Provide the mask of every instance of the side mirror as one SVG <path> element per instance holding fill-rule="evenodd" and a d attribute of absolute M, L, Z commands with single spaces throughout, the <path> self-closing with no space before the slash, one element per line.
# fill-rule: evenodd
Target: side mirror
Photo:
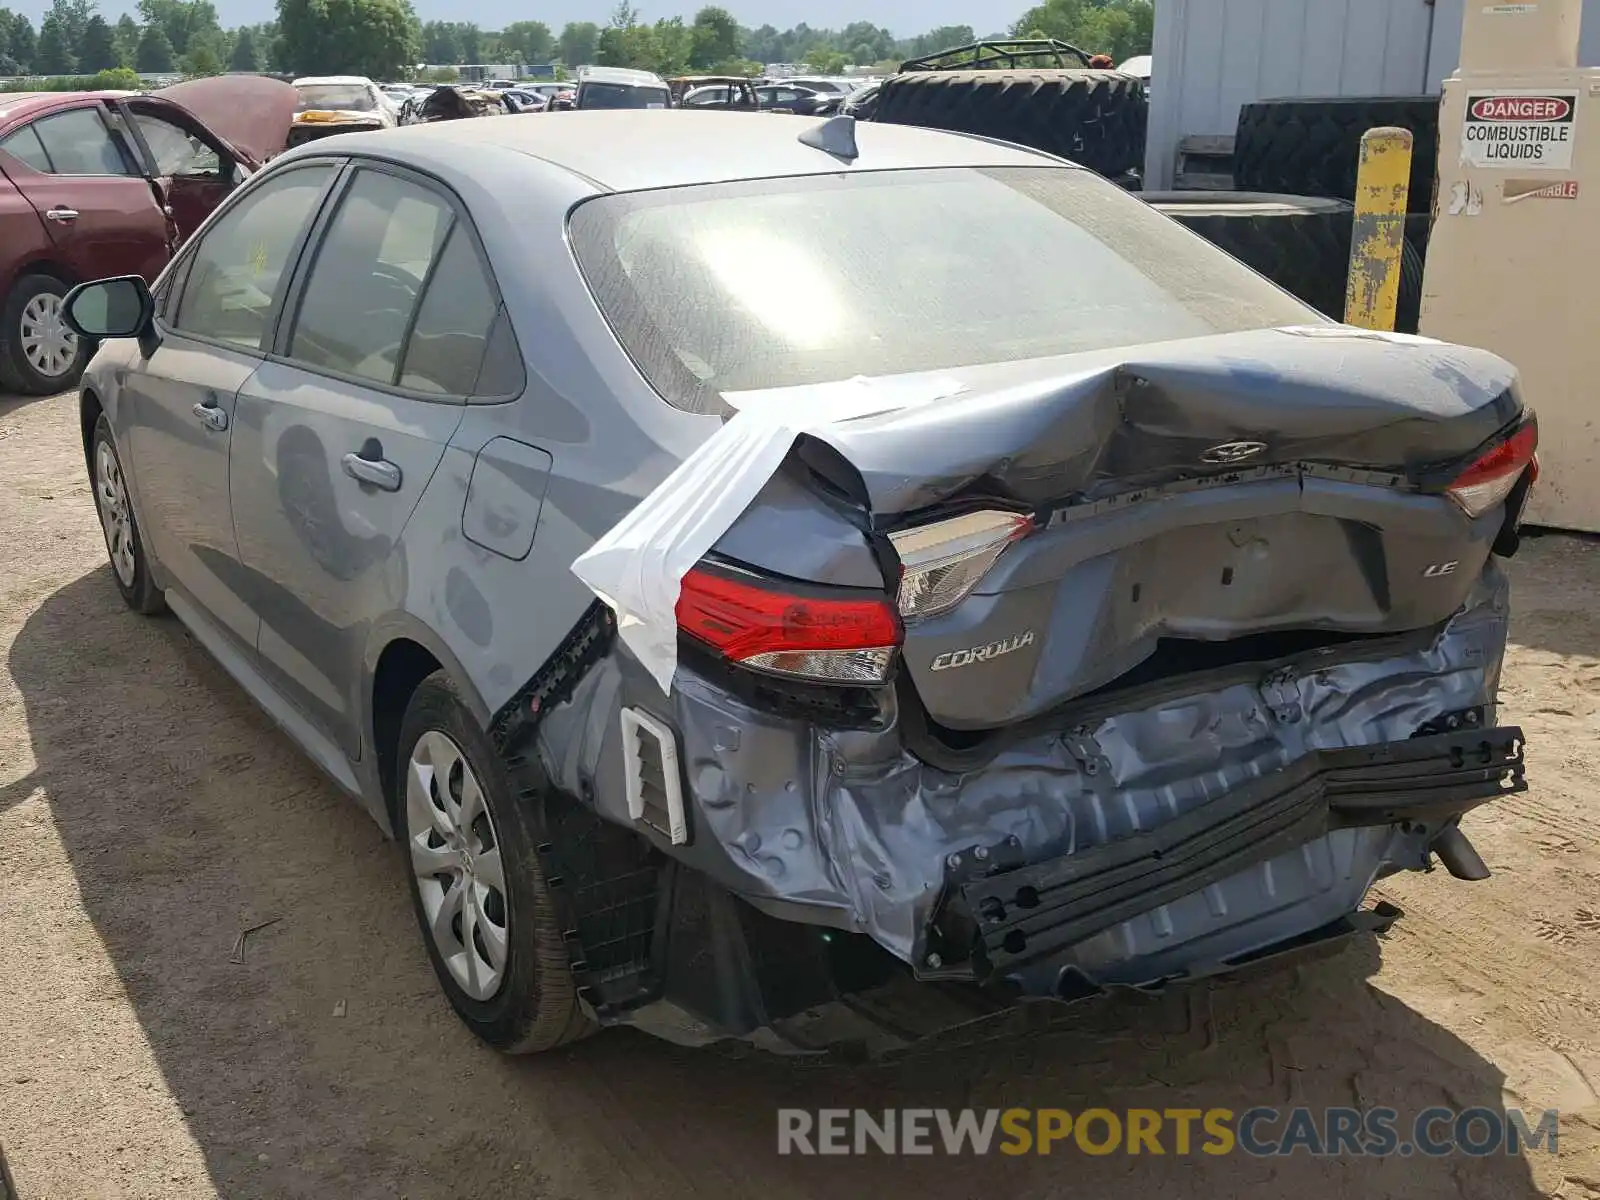
<path fill-rule="evenodd" d="M 146 283 L 139 276 L 122 276 L 76 285 L 63 300 L 63 313 L 66 324 L 79 336 L 92 339 L 142 337 L 150 330 L 154 312 L 154 301 Z"/>

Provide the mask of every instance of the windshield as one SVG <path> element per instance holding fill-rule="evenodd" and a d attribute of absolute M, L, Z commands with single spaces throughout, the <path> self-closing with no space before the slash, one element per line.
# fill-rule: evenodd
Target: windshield
<path fill-rule="evenodd" d="M 1089 172 L 1067 167 L 895 171 L 745 182 L 601 196 L 579 205 L 570 219 L 572 243 L 585 278 L 620 341 L 658 391 L 672 403 L 694 411 L 725 411 L 721 393 L 1000 363 L 1257 328 L 1320 322 L 1320 315 L 1178 224 Z M 812 303 L 796 311 L 793 293 L 805 294 Z"/>
<path fill-rule="evenodd" d="M 317 109 L 348 111 L 376 111 L 377 100 L 369 89 L 359 84 L 299 84 L 295 89 L 299 98 L 299 105 L 302 110 Z"/>
<path fill-rule="evenodd" d="M 580 107 L 588 109 L 648 109 L 665 108 L 669 106 L 669 92 L 664 88 L 642 87 L 596 82 L 587 82 L 582 85 Z"/>

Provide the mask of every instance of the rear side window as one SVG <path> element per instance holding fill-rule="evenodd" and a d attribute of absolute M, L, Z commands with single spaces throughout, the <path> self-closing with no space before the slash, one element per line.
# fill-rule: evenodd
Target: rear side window
<path fill-rule="evenodd" d="M 273 315 L 287 278 L 290 258 L 336 168 L 329 164 L 292 169 L 265 180 L 219 216 L 192 254 L 174 324 L 179 330 L 253 350 L 268 349 Z"/>
<path fill-rule="evenodd" d="M 725 411 L 721 393 L 1002 363 L 1278 325 L 1317 323 L 1323 318 L 1207 242 L 1087 171 L 1062 166 L 870 172 L 734 183 L 600 196 L 577 207 L 570 220 L 571 241 L 586 280 L 619 340 L 657 390 L 672 403 L 694 411 Z M 797 316 L 789 297 L 806 295 L 807 311 Z"/>
<path fill-rule="evenodd" d="M 9 137 L 4 147 L 37 169 L 51 174 L 79 176 L 125 176 L 137 173 L 95 107 L 85 107 L 43 117 L 34 121 L 30 127 L 38 143 L 37 154 L 43 154 L 42 164 L 38 157 L 30 159 L 13 149 Z M 18 144 L 32 152 L 33 148 L 23 139 Z"/>
<path fill-rule="evenodd" d="M 308 278 L 289 347 L 290 357 L 313 368 L 440 396 L 463 397 L 474 392 L 500 304 L 467 228 L 459 222 L 449 201 L 423 185 L 379 171 L 359 171 L 329 225 Z"/>
<path fill-rule="evenodd" d="M 52 173 L 52 166 L 33 125 L 29 123 L 0 141 L 0 148 L 15 158 L 33 169 L 42 173 Z"/>

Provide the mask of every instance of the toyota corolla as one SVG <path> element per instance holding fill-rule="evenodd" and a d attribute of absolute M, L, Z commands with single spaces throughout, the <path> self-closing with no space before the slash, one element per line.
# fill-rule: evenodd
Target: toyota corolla
<path fill-rule="evenodd" d="M 1338 326 L 1089 170 L 991 140 L 851 120 L 769 122 L 718 113 L 635 111 L 424 126 L 311 143 L 282 156 L 227 200 L 149 290 L 135 277 L 80 286 L 66 307 L 79 334 L 105 340 L 81 387 L 83 445 L 118 590 L 142 614 L 171 610 L 317 764 L 403 846 L 421 938 L 449 1002 L 479 1037 L 507 1051 L 545 1050 L 604 1025 L 631 1024 L 688 1044 L 733 1037 L 792 1052 L 848 1041 L 887 1048 L 1015 1005 L 1204 978 L 1284 953 L 1331 948 L 1397 917 L 1365 899 L 1375 879 L 1440 863 L 1458 880 L 1487 875 L 1460 822 L 1473 807 L 1524 787 L 1520 730 L 1498 725 L 1496 701 L 1520 511 L 1536 472 L 1536 428 L 1511 366 L 1486 352 Z M 816 301 L 802 313 L 772 296 L 777 278 Z"/>

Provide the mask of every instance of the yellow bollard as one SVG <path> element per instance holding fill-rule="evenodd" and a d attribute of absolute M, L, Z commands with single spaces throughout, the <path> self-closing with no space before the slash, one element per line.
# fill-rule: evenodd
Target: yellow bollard
<path fill-rule="evenodd" d="M 1345 316 L 1346 324 L 1373 330 L 1393 331 L 1395 326 L 1413 149 L 1413 134 L 1401 128 L 1385 127 L 1368 130 L 1361 139 Z"/>

